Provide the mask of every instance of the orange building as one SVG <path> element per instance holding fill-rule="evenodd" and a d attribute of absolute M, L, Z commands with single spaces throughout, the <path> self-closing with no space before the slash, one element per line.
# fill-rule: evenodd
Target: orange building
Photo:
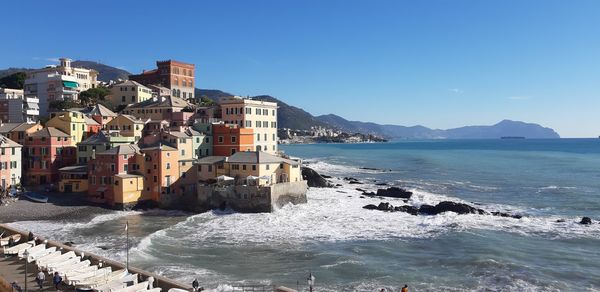
<path fill-rule="evenodd" d="M 241 151 L 254 151 L 254 132 L 252 128 L 241 128 L 235 124 L 230 124 L 216 123 L 212 125 L 213 133 L 213 156 L 229 156 Z"/>
<path fill-rule="evenodd" d="M 168 197 L 173 194 L 176 193 L 177 189 L 175 185 L 179 179 L 179 153 L 177 149 L 166 145 L 159 144 L 158 146 L 144 148 L 140 149 L 143 154 L 143 163 L 144 167 L 141 169 L 146 177 L 145 184 L 145 188 L 142 192 L 143 198 L 157 202 L 161 202 L 161 197 Z"/>
<path fill-rule="evenodd" d="M 164 61 L 156 61 L 157 68 L 137 75 L 129 75 L 129 79 L 140 83 L 147 86 L 150 85 L 160 85 L 170 89 L 172 97 L 173 96 L 185 99 L 190 99 L 194 98 L 195 84 L 195 65 L 172 60 L 168 60 Z"/>

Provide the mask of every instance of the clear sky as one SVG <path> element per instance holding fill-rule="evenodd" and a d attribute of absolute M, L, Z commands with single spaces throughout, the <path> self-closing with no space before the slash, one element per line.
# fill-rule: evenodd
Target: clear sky
<path fill-rule="evenodd" d="M 348 119 L 405 125 L 422 125 L 434 128 L 446 128 L 479 124 L 493 124 L 505 118 L 538 123 L 555 129 L 564 137 L 594 137 L 600 135 L 600 1 L 506 0 L 412 0 L 313 0 L 115 1 L 38 1 L 20 0 L 2 2 L 2 39 L 0 47 L 0 67 L 41 67 L 62 56 L 78 59 L 98 61 L 136 73 L 154 68 L 156 60 L 175 59 L 196 64 L 196 84 L 202 88 L 218 89 L 240 95 L 270 94 L 316 115 L 335 113 Z"/>

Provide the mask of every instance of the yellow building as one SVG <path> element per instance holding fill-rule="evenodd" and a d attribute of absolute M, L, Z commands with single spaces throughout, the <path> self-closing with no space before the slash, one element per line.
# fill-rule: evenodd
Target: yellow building
<path fill-rule="evenodd" d="M 111 94 L 107 97 L 115 107 L 122 105 L 126 105 L 138 103 L 145 101 L 152 98 L 152 90 L 149 88 L 135 81 L 129 80 L 114 85 L 111 89 Z"/>
<path fill-rule="evenodd" d="M 113 192 L 114 196 L 114 206 L 119 209 L 128 209 L 136 205 L 138 202 L 143 200 L 142 196 L 142 192 L 144 189 L 144 178 L 142 175 L 128 174 L 118 174 L 114 176 Z"/>
<path fill-rule="evenodd" d="M 85 134 L 87 131 L 87 125 L 86 120 L 84 114 L 78 111 L 70 110 L 62 112 L 56 112 L 51 114 L 51 119 L 46 123 L 45 127 L 54 127 L 71 136 L 71 142 L 73 146 L 80 142 L 85 138 Z"/>
<path fill-rule="evenodd" d="M 59 191 L 64 193 L 83 192 L 88 192 L 88 180 L 87 165 L 79 165 L 77 166 L 69 166 L 61 168 L 59 170 L 60 179 L 59 184 Z"/>
<path fill-rule="evenodd" d="M 260 151 L 246 151 L 244 152 L 238 152 L 229 157 L 215 156 L 206 157 L 198 160 L 197 164 L 198 180 L 206 182 L 213 180 L 222 175 L 233 178 L 237 184 L 245 184 L 268 185 L 287 182 L 297 182 L 302 180 L 300 165 L 301 161 L 289 159 L 276 156 Z"/>
<path fill-rule="evenodd" d="M 126 137 L 134 137 L 136 142 L 142 137 L 142 133 L 145 123 L 143 120 L 138 119 L 134 116 L 126 115 L 121 114 L 107 123 L 107 127 L 110 133 L 119 131 L 121 136 Z"/>

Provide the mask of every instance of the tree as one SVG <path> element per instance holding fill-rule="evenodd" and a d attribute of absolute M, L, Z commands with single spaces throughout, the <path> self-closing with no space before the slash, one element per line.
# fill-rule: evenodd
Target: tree
<path fill-rule="evenodd" d="M 15 89 L 23 89 L 24 87 L 24 82 L 26 78 L 27 74 L 24 72 L 19 72 L 0 78 L 0 87 Z"/>
<path fill-rule="evenodd" d="M 204 106 L 208 106 L 215 105 L 215 102 L 211 99 L 204 95 L 200 97 L 201 105 Z"/>
<path fill-rule="evenodd" d="M 49 108 L 58 110 L 62 110 L 76 107 L 80 106 L 77 102 L 70 100 L 54 100 L 56 101 L 51 101 L 49 104 Z"/>
<path fill-rule="evenodd" d="M 110 94 L 110 90 L 104 87 L 97 87 L 95 88 L 91 88 L 82 92 L 79 94 L 79 98 L 83 104 L 87 105 L 97 103 L 104 100 L 107 95 Z"/>

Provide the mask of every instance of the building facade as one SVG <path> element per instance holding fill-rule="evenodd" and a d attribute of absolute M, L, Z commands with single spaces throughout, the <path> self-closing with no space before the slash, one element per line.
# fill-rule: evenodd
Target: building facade
<path fill-rule="evenodd" d="M 25 97 L 23 90 L 16 89 L 0 88 L 0 121 L 4 122 L 17 123 L 25 122 L 30 123 L 36 123 L 39 117 L 39 99 L 35 96 Z"/>
<path fill-rule="evenodd" d="M 195 96 L 195 65 L 172 60 L 168 60 L 164 61 L 156 61 L 157 68 L 149 71 L 145 71 L 137 75 L 130 75 L 129 79 L 140 83 L 147 86 L 150 85 L 159 85 L 171 89 L 171 95 L 177 97 L 185 99 L 193 99 Z"/>
<path fill-rule="evenodd" d="M 266 152 L 274 155 L 278 151 L 277 120 L 277 103 L 254 100 L 237 97 L 223 98 L 220 103 L 221 111 L 221 117 L 225 124 L 237 124 L 240 128 L 253 130 L 254 137 L 253 142 L 254 146 L 253 150 Z"/>
<path fill-rule="evenodd" d="M 236 124 L 216 123 L 212 125 L 213 135 L 213 155 L 218 156 L 229 156 L 242 151 L 254 151 L 254 146 L 253 142 L 254 136 L 253 128 L 242 128 Z"/>
<path fill-rule="evenodd" d="M 111 101 L 111 102 L 115 108 L 125 105 L 133 104 L 145 101 L 152 98 L 153 94 L 151 89 L 135 81 L 132 80 L 129 80 L 113 85 L 111 89 L 111 93 L 107 99 Z"/>
<path fill-rule="evenodd" d="M 66 166 L 70 166 L 75 164 L 76 152 L 71 140 L 71 136 L 53 127 L 48 127 L 40 130 L 29 135 L 25 141 L 25 148 L 27 160 L 26 174 L 24 178 L 27 185 L 43 185 L 58 182 L 59 176 L 59 169 Z"/>
<path fill-rule="evenodd" d="M 4 190 L 21 183 L 22 169 L 22 146 L 14 141 L 11 140 L 4 136 L 0 135 L 0 187 Z"/>
<path fill-rule="evenodd" d="M 97 86 L 98 82 L 97 80 L 98 72 L 90 69 L 71 67 L 71 59 L 61 57 L 59 66 L 49 66 L 45 68 L 32 71 L 27 73 L 27 77 L 24 86 L 24 91 L 25 97 L 37 97 L 39 100 L 39 111 L 41 116 L 46 116 L 49 108 L 49 103 L 56 100 L 77 100 L 80 92 Z"/>

